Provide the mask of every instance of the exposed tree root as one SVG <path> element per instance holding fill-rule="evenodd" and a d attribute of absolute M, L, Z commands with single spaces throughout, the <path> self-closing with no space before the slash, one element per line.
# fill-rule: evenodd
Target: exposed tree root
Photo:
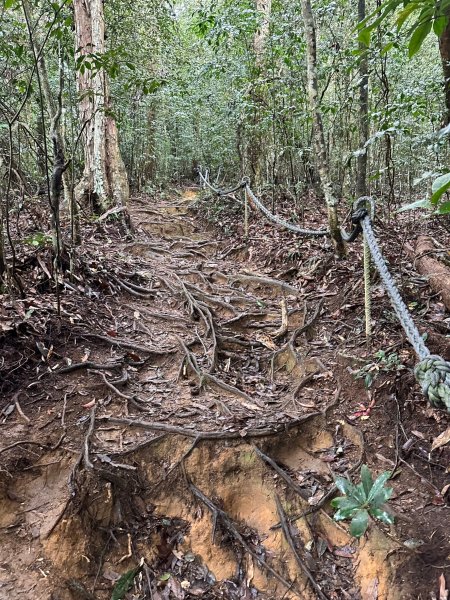
<path fill-rule="evenodd" d="M 294 583 L 287 580 L 270 566 L 262 557 L 252 549 L 239 532 L 236 526 L 226 512 L 221 509 L 216 505 L 198 488 L 188 479 L 188 484 L 189 488 L 195 497 L 201 501 L 211 512 L 215 521 L 219 518 L 222 524 L 231 535 L 242 547 L 246 551 L 256 560 L 258 564 L 271 574 L 290 591 L 292 591 L 301 598 L 301 594 L 294 589 Z"/>

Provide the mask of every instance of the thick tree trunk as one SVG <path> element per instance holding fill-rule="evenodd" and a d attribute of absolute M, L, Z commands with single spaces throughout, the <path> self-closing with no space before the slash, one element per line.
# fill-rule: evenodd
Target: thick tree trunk
<path fill-rule="evenodd" d="M 128 179 L 119 148 L 116 122 L 109 112 L 110 106 L 110 98 L 107 75 L 102 69 L 93 75 L 91 70 L 77 71 L 77 85 L 80 98 L 79 108 L 81 124 L 84 129 L 84 171 L 81 179 L 76 188 L 77 201 L 85 201 L 89 199 L 103 211 L 114 205 L 125 206 L 129 196 Z M 76 45 L 79 56 L 91 53 L 103 54 L 105 50 L 105 31 L 103 7 L 103 0 L 74 0 Z"/>
<path fill-rule="evenodd" d="M 368 71 L 367 48 L 364 42 L 360 42 L 359 49 L 361 53 L 359 61 L 359 74 L 360 78 L 359 89 L 359 146 L 361 150 L 364 146 L 369 136 L 368 111 Z M 358 156 L 357 161 L 357 169 L 356 196 L 359 197 L 367 195 L 367 176 L 368 148 L 364 153 Z M 364 21 L 366 14 L 366 4 L 365 0 L 358 0 L 358 22 Z"/>
<path fill-rule="evenodd" d="M 316 30 L 310 0 L 301 0 L 301 5 L 305 31 L 306 43 L 308 91 L 309 101 L 313 119 L 314 137 L 316 149 L 316 161 L 321 185 L 327 206 L 329 227 L 331 236 L 335 246 L 337 254 L 341 257 L 345 255 L 345 248 L 341 234 L 337 212 L 337 200 L 334 196 L 330 179 L 328 161 L 321 110 L 320 109 L 318 91 L 316 39 Z"/>
<path fill-rule="evenodd" d="M 444 77 L 445 105 L 446 107 L 445 121 L 445 125 L 450 124 L 450 19 L 444 31 L 439 39 L 439 47 L 443 71 Z"/>

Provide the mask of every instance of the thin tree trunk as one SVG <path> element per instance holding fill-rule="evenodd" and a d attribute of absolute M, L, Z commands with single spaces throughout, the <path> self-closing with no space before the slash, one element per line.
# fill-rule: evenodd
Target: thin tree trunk
<path fill-rule="evenodd" d="M 333 194 L 329 171 L 329 166 L 326 148 L 323 124 L 318 93 L 317 64 L 316 39 L 316 30 L 310 0 L 301 0 L 301 5 L 306 37 L 306 44 L 308 91 L 309 101 L 313 119 L 314 134 L 314 138 L 316 149 L 316 161 L 321 185 L 327 206 L 328 218 L 330 233 L 334 243 L 337 254 L 341 257 L 345 255 L 345 248 L 341 234 L 337 210 L 337 200 Z"/>
<path fill-rule="evenodd" d="M 445 121 L 445 125 L 450 124 L 450 19 L 444 31 L 439 39 L 439 47 L 443 71 L 444 77 L 445 105 L 446 107 Z"/>
<path fill-rule="evenodd" d="M 251 95 L 253 110 L 251 117 L 246 149 L 246 167 L 250 167 L 252 178 L 257 188 L 262 184 L 263 140 L 263 137 L 261 133 L 260 114 L 263 107 L 263 99 L 261 90 L 257 87 L 252 90 Z M 255 8 L 261 15 L 261 20 L 260 25 L 255 33 L 253 41 L 253 47 L 255 59 L 255 66 L 260 73 L 264 70 L 264 60 L 267 38 L 269 34 L 269 28 L 272 5 L 272 0 L 255 0 Z"/>
<path fill-rule="evenodd" d="M 77 73 L 77 83 L 80 100 L 79 107 L 81 126 L 85 126 L 84 137 L 84 171 L 81 179 L 76 188 L 76 196 L 78 201 L 92 200 L 96 207 L 105 210 L 114 205 L 125 206 L 129 196 L 128 179 L 119 148 L 117 125 L 110 111 L 110 96 L 107 75 L 102 68 L 94 74 L 90 69 L 79 69 Z M 76 47 L 80 56 L 92 53 L 103 54 L 105 50 L 105 29 L 103 7 L 103 0 L 74 0 Z"/>
<path fill-rule="evenodd" d="M 367 48 L 364 42 L 359 42 L 360 55 L 359 64 L 359 75 L 360 79 L 359 88 L 359 148 L 363 149 L 369 135 L 368 110 L 368 81 L 369 83 L 368 71 Z M 360 154 L 357 159 L 357 167 L 356 196 L 359 197 L 367 195 L 367 175 L 368 149 L 366 148 L 364 154 Z M 366 14 L 366 0 L 358 0 L 358 22 L 364 21 Z"/>

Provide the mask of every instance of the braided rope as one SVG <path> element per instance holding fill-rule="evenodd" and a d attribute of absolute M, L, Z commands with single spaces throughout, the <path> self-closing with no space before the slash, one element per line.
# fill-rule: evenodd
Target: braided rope
<path fill-rule="evenodd" d="M 246 184 L 246 189 L 249 196 L 254 204 L 267 219 L 275 224 L 298 234 L 310 237 L 321 237 L 330 235 L 328 229 L 324 230 L 313 230 L 301 228 L 284 220 L 270 212 L 255 195 L 247 183 Z"/>
<path fill-rule="evenodd" d="M 367 340 L 370 340 L 372 334 L 371 311 L 370 281 L 370 250 L 366 239 L 364 238 L 363 262 L 364 280 L 364 288 L 365 310 L 365 331 Z"/>
<path fill-rule="evenodd" d="M 421 361 L 416 366 L 414 372 L 416 378 L 421 387 L 422 391 L 432 405 L 438 408 L 445 408 L 450 413 L 450 363 L 439 356 L 431 355 L 404 302 L 388 269 L 379 247 L 372 228 L 371 218 L 367 213 L 360 221 L 369 250 L 391 300 L 392 305 L 409 341 Z"/>
<path fill-rule="evenodd" d="M 211 189 L 216 195 L 221 196 L 225 196 L 235 192 L 243 188 L 246 184 L 243 182 L 239 183 L 238 185 L 231 189 L 227 190 L 222 190 L 218 188 L 216 188 L 210 184 L 200 170 L 198 172 L 200 178 L 204 185 L 205 185 Z"/>

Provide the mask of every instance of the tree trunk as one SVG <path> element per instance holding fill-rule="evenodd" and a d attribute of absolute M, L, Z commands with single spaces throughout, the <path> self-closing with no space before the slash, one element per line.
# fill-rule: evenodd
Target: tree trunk
<path fill-rule="evenodd" d="M 301 5 L 305 31 L 306 43 L 308 93 L 310 108 L 312 112 L 314 133 L 314 140 L 316 148 L 316 160 L 321 186 L 327 207 L 330 234 L 333 240 L 337 254 L 341 257 L 345 255 L 345 248 L 341 234 L 337 212 L 337 200 L 334 196 L 330 178 L 327 152 L 326 148 L 322 116 L 319 103 L 317 69 L 316 33 L 313 15 L 310 0 L 301 0 Z"/>
<path fill-rule="evenodd" d="M 96 207 L 102 210 L 106 210 L 115 204 L 120 207 L 126 205 L 129 195 L 128 179 L 119 148 L 117 126 L 115 120 L 110 113 L 110 96 L 107 75 L 102 68 L 94 74 L 90 69 L 82 69 L 77 71 L 77 86 L 80 99 L 79 106 L 81 125 L 84 129 L 84 171 L 81 179 L 76 188 L 76 197 L 78 201 L 91 200 Z M 103 54 L 105 50 L 105 29 L 103 7 L 103 0 L 74 0 L 75 25 L 77 54 L 81 56 L 92 53 Z"/>
<path fill-rule="evenodd" d="M 431 288 L 435 293 L 440 294 L 442 301 L 447 309 L 450 310 L 450 267 L 439 260 L 439 254 L 432 238 L 425 236 L 419 236 L 417 240 L 415 250 L 407 243 L 406 249 L 409 255 L 414 261 L 415 267 L 420 274 L 426 277 Z"/>
<path fill-rule="evenodd" d="M 260 115 L 264 105 L 264 98 L 259 86 L 255 86 L 252 90 L 251 95 L 253 110 L 250 120 L 250 126 L 247 137 L 247 143 L 245 155 L 247 165 L 244 166 L 250 168 L 252 179 L 258 189 L 262 184 L 263 138 L 260 122 Z M 261 16 L 261 20 L 260 25 L 254 35 L 253 42 L 253 47 L 255 59 L 255 65 L 258 72 L 264 71 L 264 60 L 267 38 L 269 34 L 269 27 L 272 4 L 272 0 L 255 0 L 255 6 L 256 10 Z"/>
<path fill-rule="evenodd" d="M 439 39 L 439 47 L 443 71 L 444 77 L 445 105 L 446 107 L 445 121 L 445 125 L 450 124 L 450 14 L 449 17 L 449 21 L 444 31 Z"/>
<path fill-rule="evenodd" d="M 368 110 L 368 71 L 367 48 L 364 42 L 359 42 L 360 55 L 359 64 L 359 75 L 360 79 L 359 88 L 359 148 L 363 149 L 369 135 Z M 356 196 L 359 197 L 367 195 L 367 173 L 368 149 L 366 148 L 364 154 L 360 154 L 357 159 L 357 169 Z M 366 14 L 366 0 L 358 0 L 358 22 L 362 22 L 365 18 Z"/>

